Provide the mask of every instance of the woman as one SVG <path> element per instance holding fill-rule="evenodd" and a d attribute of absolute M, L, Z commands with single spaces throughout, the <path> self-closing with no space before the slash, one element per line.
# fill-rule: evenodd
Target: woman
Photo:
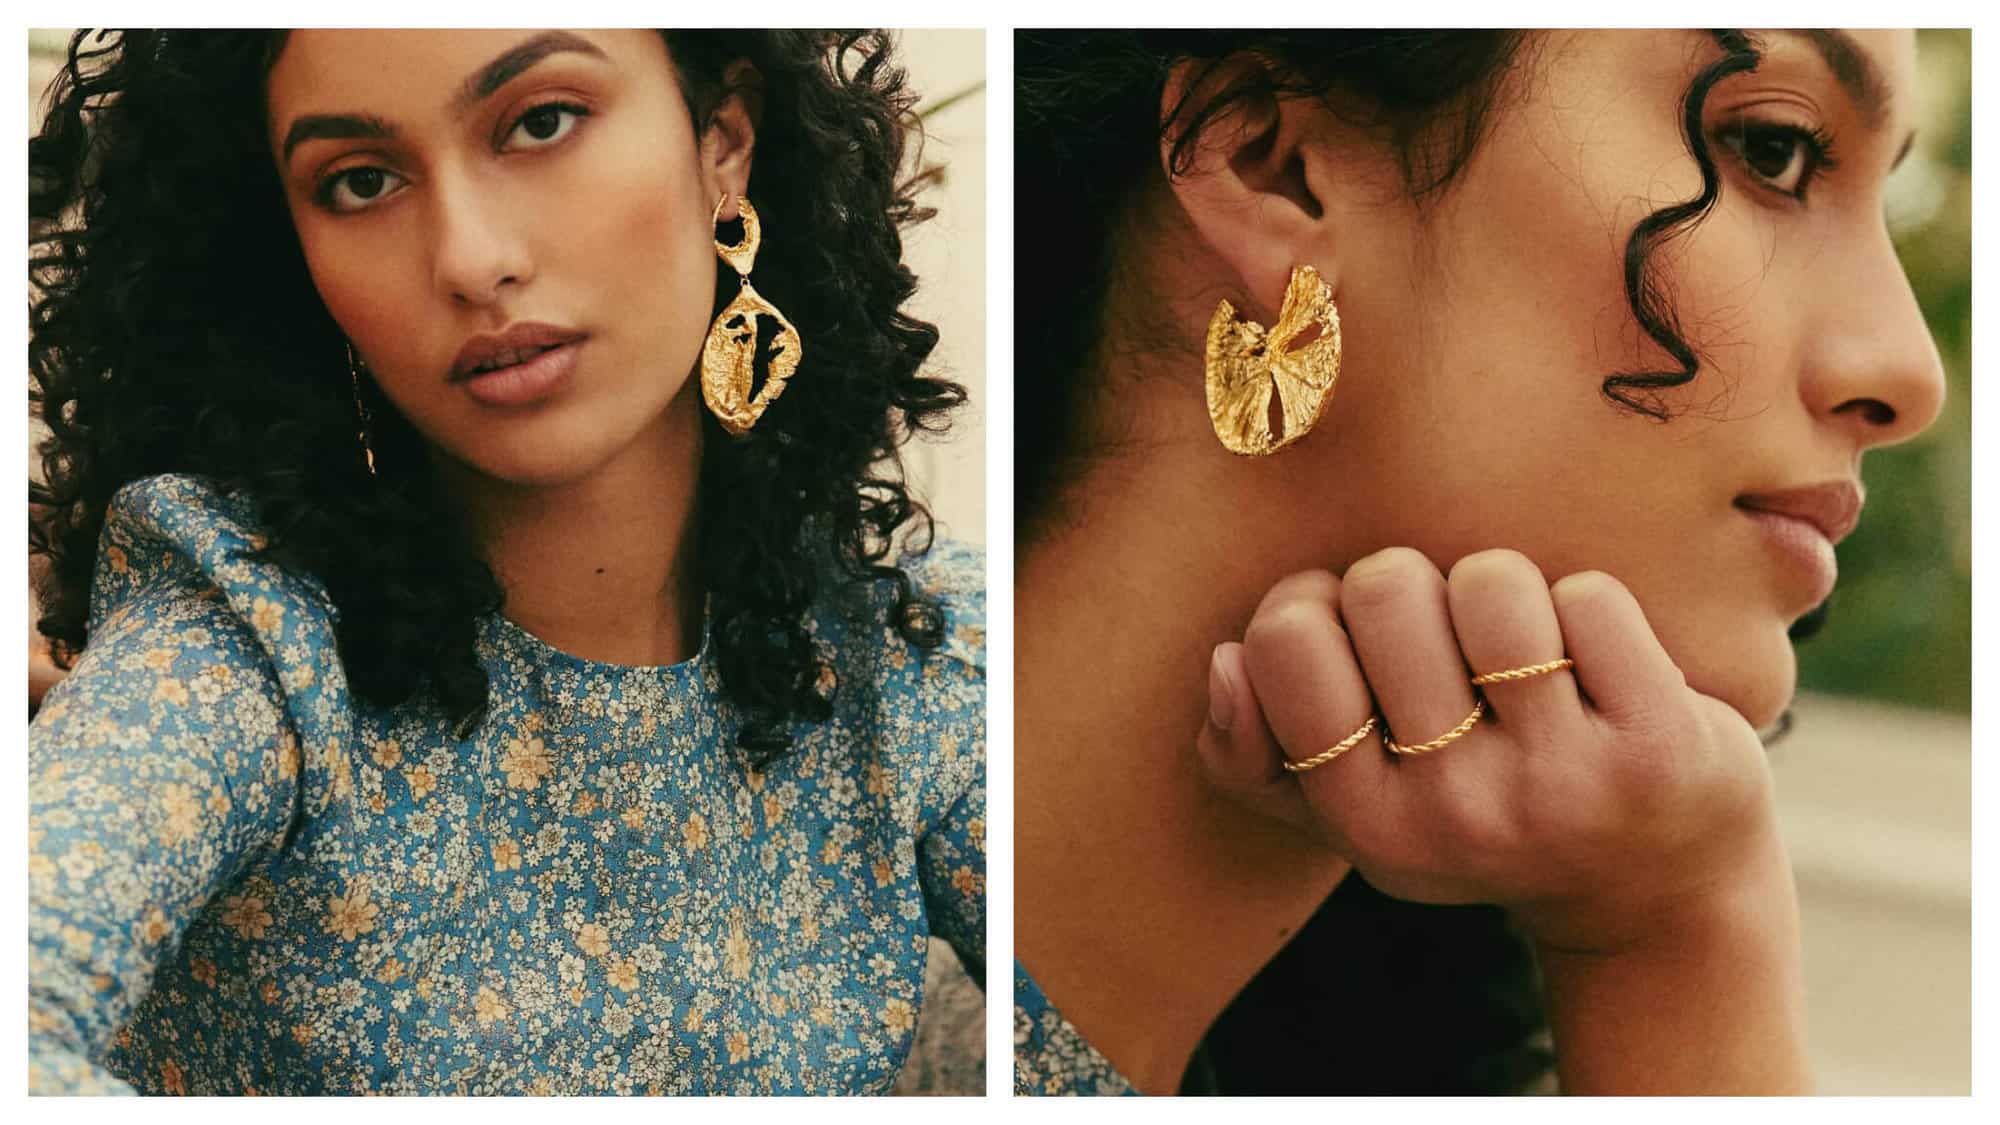
<path fill-rule="evenodd" d="M 30 160 L 37 231 L 34 394 L 51 429 L 31 543 L 51 558 L 41 629 L 74 665 L 31 728 L 31 1087 L 49 1092 L 294 1093 L 864 1092 L 886 1090 L 908 1050 L 932 932 L 977 967 L 983 946 L 983 610 L 979 556 L 942 541 L 922 552 L 929 517 L 902 487 L 894 449 L 911 430 L 940 428 L 963 391 L 919 372 L 937 331 L 900 310 L 913 291 L 898 228 L 921 217 L 903 175 L 911 104 L 884 33 L 634 31 L 80 32 Z M 891 541 L 914 526 L 919 548 L 894 562 Z"/>
<path fill-rule="evenodd" d="M 1682 1093 L 1805 1089 L 1796 896 L 1773 822 L 1769 777 L 1754 730 L 1779 720 L 1795 681 L 1788 635 L 1831 591 L 1833 546 L 1859 515 L 1861 452 L 1919 433 L 1940 409 L 1940 364 L 1882 223 L 1882 182 L 1910 145 L 1915 44 L 1906 32 L 1356 32 L 1039 33 L 1017 43 L 1020 242 L 1018 512 L 1017 1086 L 1043 1092 L 1267 1091 L 1243 1063 L 1257 1053 L 1323 1091 L 1517 1090 L 1536 1075 L 1536 1002 L 1518 994 L 1537 968 L 1563 1090 Z M 1212 1022 L 1324 903 L 1321 937 L 1263 991 L 1337 1002 L 1297 1023 Z M 1457 913 L 1422 926 L 1375 893 Z"/>

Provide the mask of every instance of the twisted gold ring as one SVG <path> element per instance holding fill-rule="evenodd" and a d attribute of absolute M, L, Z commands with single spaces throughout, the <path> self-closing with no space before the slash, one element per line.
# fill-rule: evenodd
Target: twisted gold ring
<path fill-rule="evenodd" d="M 1356 731 L 1334 746 L 1310 758 L 1298 761 L 1287 761 L 1282 764 L 1284 769 L 1291 772 L 1303 772 L 1328 763 L 1357 745 L 1373 731 L 1377 722 L 1376 717 L 1371 715 Z"/>
<path fill-rule="evenodd" d="M 1479 675 L 1471 678 L 1470 683 L 1476 686 L 1483 686 L 1494 683 L 1524 680 L 1561 670 L 1574 667 L 1574 660 L 1569 657 L 1542 663 Z"/>
<path fill-rule="evenodd" d="M 1409 746 L 1398 745 L 1391 737 L 1385 736 L 1384 741 L 1387 748 L 1394 753 L 1408 755 L 1428 753 L 1442 748 L 1462 737 L 1472 729 L 1484 714 L 1485 700 L 1478 700 L 1470 715 L 1451 730 L 1431 741 Z"/>

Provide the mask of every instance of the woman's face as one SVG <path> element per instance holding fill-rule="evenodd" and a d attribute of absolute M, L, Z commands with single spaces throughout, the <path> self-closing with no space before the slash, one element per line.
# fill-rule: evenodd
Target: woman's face
<path fill-rule="evenodd" d="M 583 478 L 648 436 L 687 441 L 668 421 L 693 409 L 689 376 L 709 321 L 716 277 L 711 218 L 720 193 L 741 194 L 749 175 L 750 131 L 742 119 L 697 138 L 664 43 L 653 31 L 304 30 L 292 33 L 268 78 L 269 135 L 296 228 L 318 292 L 380 387 L 437 452 L 484 476 L 516 484 L 556 484 Z M 468 378 L 455 367 L 469 341 L 533 323 L 582 339 L 553 371 Z"/>
<path fill-rule="evenodd" d="M 1443 564 L 1484 547 L 1515 547 L 1537 561 L 1550 579 L 1585 568 L 1610 572 L 1630 586 L 1694 688 L 1727 701 L 1760 726 L 1775 719 L 1792 695 L 1796 668 L 1786 629 L 1827 597 L 1829 547 L 1804 523 L 1752 515 L 1750 505 L 1806 506 L 1791 490 L 1821 488 L 1822 519 L 1839 520 L 1840 493 L 1858 481 L 1863 450 L 1914 436 L 1936 417 L 1944 393 L 1940 363 L 1884 226 L 1883 184 L 1912 134 L 1916 96 L 1914 35 L 1885 31 L 1846 34 L 1762 33 L 1763 63 L 1714 87 L 1702 118 L 1723 184 L 1712 214 L 1655 256 L 1685 336 L 1704 359 L 1692 384 L 1665 397 L 1674 414 L 1666 424 L 1610 408 L 1599 387 L 1610 373 L 1678 368 L 1640 333 L 1623 292 L 1625 238 L 1642 215 L 1696 196 L 1701 182 L 1679 134 L 1683 96 L 1696 72 L 1720 53 L 1706 32 L 1606 32 L 1544 35 L 1524 52 L 1522 84 L 1500 100 L 1474 160 L 1430 214 L 1389 205 L 1322 250 L 1339 268 L 1335 294 L 1345 328 L 1345 372 L 1317 439 L 1295 446 L 1307 481 L 1373 482 L 1339 503 L 1326 532 L 1350 543 L 1415 544 Z"/>

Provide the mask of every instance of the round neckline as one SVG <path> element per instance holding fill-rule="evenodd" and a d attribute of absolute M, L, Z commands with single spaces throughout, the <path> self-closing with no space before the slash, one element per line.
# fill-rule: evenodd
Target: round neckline
<path fill-rule="evenodd" d="M 700 628 L 700 641 L 694 655 L 677 663 L 658 665 L 627 664 L 594 660 L 569 653 L 540 637 L 498 611 L 486 615 L 486 619 L 504 642 L 526 654 L 532 666 L 540 670 L 565 669 L 584 676 L 607 678 L 645 677 L 700 681 L 705 670 L 713 661 L 713 647 L 711 607 L 705 599 Z"/>

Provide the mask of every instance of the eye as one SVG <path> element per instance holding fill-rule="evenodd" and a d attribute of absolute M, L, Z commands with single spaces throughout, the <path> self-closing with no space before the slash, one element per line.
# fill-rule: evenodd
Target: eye
<path fill-rule="evenodd" d="M 388 194 L 388 181 L 402 178 L 382 168 L 371 166 L 360 166 L 341 171 L 324 180 L 316 193 L 316 200 L 324 207 L 336 213 L 350 213 L 365 209 Z M 342 201 L 343 193 L 353 202 Z"/>
<path fill-rule="evenodd" d="M 1822 132 L 1789 125 L 1744 121 L 1725 128 L 1719 136 L 1721 143 L 1733 152 L 1752 176 L 1770 188 L 1803 201 L 1809 186 L 1820 173 L 1835 166 L 1831 152 L 1831 138 Z"/>
<path fill-rule="evenodd" d="M 517 118 L 508 132 L 508 137 L 520 134 L 535 142 L 524 147 L 533 148 L 547 147 L 559 141 L 574 131 L 577 122 L 590 115 L 590 111 L 583 106 L 565 102 L 549 102 L 530 108 Z"/>

